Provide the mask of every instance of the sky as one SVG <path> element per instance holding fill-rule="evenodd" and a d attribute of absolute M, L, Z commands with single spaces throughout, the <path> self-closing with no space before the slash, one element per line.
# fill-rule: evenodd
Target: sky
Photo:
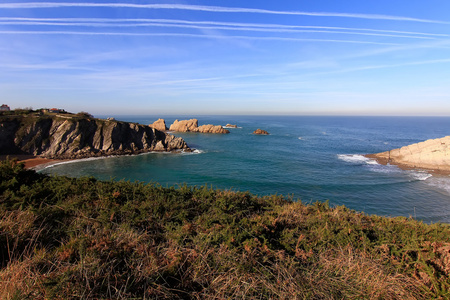
<path fill-rule="evenodd" d="M 61 108 L 71 112 L 87 111 L 95 115 L 175 115 L 229 114 L 278 115 L 410 115 L 450 116 L 450 1 L 446 0 L 365 0 L 265 1 L 257 0 L 237 1 L 233 0 L 135 1 L 116 0 L 90 1 L 16 1 L 0 0 L 0 104 L 7 104 L 12 108 Z"/>

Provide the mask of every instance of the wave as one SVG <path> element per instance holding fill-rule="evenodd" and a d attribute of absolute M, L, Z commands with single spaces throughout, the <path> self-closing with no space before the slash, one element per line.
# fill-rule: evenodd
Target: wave
<path fill-rule="evenodd" d="M 357 165 L 365 165 L 369 167 L 371 171 L 379 173 L 390 174 L 396 173 L 398 174 L 402 173 L 407 175 L 411 179 L 408 181 L 424 181 L 428 179 L 433 176 L 433 175 L 425 171 L 411 170 L 403 170 L 398 167 L 394 165 L 383 165 L 379 164 L 376 160 L 369 158 L 359 154 L 337 154 L 338 158 L 346 162 L 351 163 Z M 450 183 L 450 177 L 449 179 L 449 185 Z M 449 189 L 450 191 L 450 184 Z"/>
<path fill-rule="evenodd" d="M 204 150 L 194 149 L 194 150 L 190 152 L 186 152 L 183 150 L 180 152 L 168 152 L 154 151 L 137 154 L 125 155 L 115 155 L 95 157 L 83 158 L 78 159 L 66 160 L 60 162 L 52 163 L 41 165 L 36 167 L 35 170 L 39 172 L 43 170 L 57 166 L 75 163 L 89 161 L 97 160 L 108 159 L 123 157 L 127 157 L 147 155 L 157 154 L 161 155 L 179 154 L 188 155 L 201 154 L 206 152 Z"/>
<path fill-rule="evenodd" d="M 36 168 L 35 170 L 39 172 L 40 171 L 57 166 L 75 163 L 87 161 L 90 161 L 104 159 L 116 157 L 120 157 L 118 156 L 105 156 L 101 157 L 93 157 L 77 159 L 69 160 L 53 163 L 47 165 L 43 165 L 42 168 Z"/>
<path fill-rule="evenodd" d="M 238 125 L 238 127 L 224 126 L 222 127 L 225 129 L 241 129 L 244 127 L 239 127 Z"/>
<path fill-rule="evenodd" d="M 360 154 L 339 154 L 337 155 L 338 159 L 339 159 L 349 163 L 360 164 L 365 164 L 378 165 L 378 163 L 374 160 L 366 157 Z"/>
<path fill-rule="evenodd" d="M 440 189 L 445 191 L 446 193 L 450 194 L 450 177 L 448 176 L 442 176 L 436 177 L 438 176 L 432 176 L 434 177 L 427 181 L 427 185 L 428 183 L 429 185 Z"/>
<path fill-rule="evenodd" d="M 428 178 L 432 177 L 432 174 L 426 173 L 428 172 L 420 171 L 409 171 L 409 176 L 413 178 L 414 180 L 423 181 L 427 180 Z"/>
<path fill-rule="evenodd" d="M 190 152 L 188 152 L 182 151 L 181 154 L 186 155 L 192 155 L 205 153 L 205 151 L 203 150 L 198 149 L 194 149 Z"/>

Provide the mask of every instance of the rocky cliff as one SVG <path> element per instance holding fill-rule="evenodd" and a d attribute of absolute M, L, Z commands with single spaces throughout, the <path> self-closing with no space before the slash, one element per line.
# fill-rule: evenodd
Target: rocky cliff
<path fill-rule="evenodd" d="M 76 117 L 75 115 L 53 116 L 46 115 L 42 116 L 33 115 L 0 117 L 0 154 L 30 154 L 48 158 L 62 159 L 125 154 L 135 154 L 152 151 L 190 150 L 183 139 L 143 125 L 112 120 L 106 120 L 84 117 Z"/>
<path fill-rule="evenodd" d="M 439 172 L 450 173 L 450 136 L 442 138 L 429 140 L 400 148 L 376 154 L 365 155 L 368 157 L 376 159 L 379 163 L 386 164 L 388 163 L 397 165 L 401 167 L 425 169 Z"/>
<path fill-rule="evenodd" d="M 209 124 L 200 126 L 198 126 L 198 120 L 196 119 L 192 119 L 188 120 L 180 120 L 182 121 L 175 120 L 173 124 L 171 125 L 169 129 L 170 131 L 185 132 L 193 132 L 208 133 L 225 134 L 229 133 L 229 131 L 225 129 L 220 125 L 213 125 Z"/>

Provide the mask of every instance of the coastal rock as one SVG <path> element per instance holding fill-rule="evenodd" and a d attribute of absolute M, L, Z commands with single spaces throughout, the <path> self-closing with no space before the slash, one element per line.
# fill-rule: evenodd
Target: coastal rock
<path fill-rule="evenodd" d="M 166 125 L 165 120 L 160 118 L 161 119 L 159 119 L 153 123 L 149 125 L 151 127 L 160 131 L 167 131 L 168 129 Z"/>
<path fill-rule="evenodd" d="M 55 116 L 40 117 L 30 116 L 17 116 L 12 118 L 0 120 L 0 154 L 27 154 L 56 159 L 87 158 L 85 157 L 130 154 L 136 154 L 145 152 L 156 151 L 191 150 L 182 138 L 171 135 L 150 127 L 138 124 L 109 120 L 108 121 L 92 118 L 68 117 L 62 118 Z"/>
<path fill-rule="evenodd" d="M 259 129 L 256 129 L 253 133 L 253 134 L 260 135 L 268 135 L 270 134 L 266 131 L 258 128 Z"/>
<path fill-rule="evenodd" d="M 173 124 L 170 126 L 169 130 L 172 131 L 183 132 L 187 132 L 194 131 L 198 126 L 198 120 L 196 119 L 192 119 L 188 120 L 180 120 L 182 121 L 175 120 Z"/>
<path fill-rule="evenodd" d="M 195 132 L 206 133 L 225 134 L 229 133 L 229 131 L 225 129 L 221 126 L 220 125 L 216 125 L 206 124 L 208 125 L 203 125 L 199 127 L 195 130 Z"/>
<path fill-rule="evenodd" d="M 228 124 L 224 127 L 227 128 L 238 128 L 238 126 L 236 126 L 238 125 Z"/>
<path fill-rule="evenodd" d="M 366 155 L 367 157 L 376 159 L 379 163 L 384 164 L 388 163 L 397 165 L 401 167 L 410 168 L 416 168 L 448 173 L 450 172 L 450 136 L 446 136 L 445 138 L 433 139 L 400 148 L 380 153 Z"/>
<path fill-rule="evenodd" d="M 225 129 L 220 125 L 210 125 L 212 124 L 203 125 L 199 127 L 198 124 L 198 120 L 196 119 L 192 119 L 190 120 L 180 120 L 182 121 L 175 120 L 173 124 L 171 125 L 169 129 L 170 131 L 185 132 L 192 132 L 209 133 L 224 134 L 229 133 L 229 131 Z"/>

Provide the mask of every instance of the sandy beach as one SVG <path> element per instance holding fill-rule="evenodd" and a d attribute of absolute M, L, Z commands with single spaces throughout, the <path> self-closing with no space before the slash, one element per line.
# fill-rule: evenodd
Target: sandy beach
<path fill-rule="evenodd" d="M 25 168 L 30 169 L 40 169 L 45 167 L 56 163 L 61 162 L 61 160 L 57 160 L 38 157 L 39 156 L 27 155 L 1 155 L 0 157 L 0 161 L 6 160 L 8 156 L 10 160 L 11 159 L 16 159 L 21 162 L 25 163 Z"/>

